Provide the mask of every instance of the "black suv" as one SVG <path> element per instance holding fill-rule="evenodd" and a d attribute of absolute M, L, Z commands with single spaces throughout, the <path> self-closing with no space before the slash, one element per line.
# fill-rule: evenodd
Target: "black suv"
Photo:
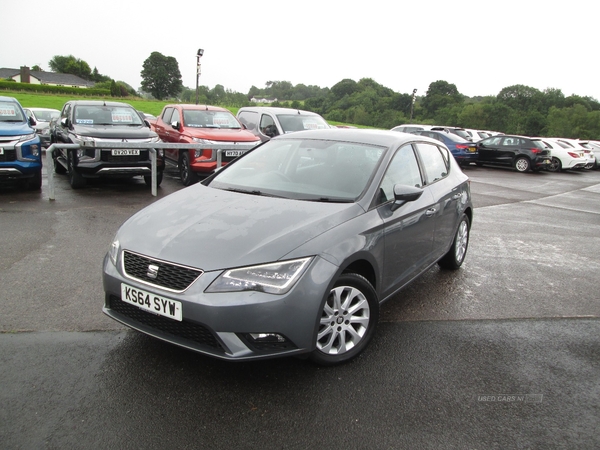
<path fill-rule="evenodd" d="M 484 139 L 476 144 L 478 152 L 478 158 L 477 165 L 501 165 L 513 167 L 519 172 L 538 171 L 551 166 L 551 152 L 540 139 L 511 135 L 499 135 Z"/>
<path fill-rule="evenodd" d="M 149 149 L 116 148 L 102 148 L 102 142 L 154 143 L 161 142 L 157 134 L 149 128 L 149 124 L 141 119 L 137 111 L 129 104 L 116 102 L 96 101 L 68 101 L 63 107 L 60 117 L 53 120 L 50 126 L 51 143 L 79 144 L 83 147 L 76 150 L 57 149 L 53 151 L 55 173 L 69 173 L 69 182 L 74 189 L 84 187 L 87 178 L 108 177 L 130 177 L 142 174 L 147 185 L 151 185 L 151 162 Z M 157 186 L 161 183 L 165 165 L 163 151 L 158 149 L 157 166 Z"/>

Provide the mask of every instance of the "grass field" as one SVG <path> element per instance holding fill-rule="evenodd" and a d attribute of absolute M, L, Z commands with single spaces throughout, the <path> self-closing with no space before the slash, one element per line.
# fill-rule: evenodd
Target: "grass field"
<path fill-rule="evenodd" d="M 86 96 L 67 96 L 47 94 L 37 94 L 18 92 L 4 91 L 0 91 L 0 96 L 8 96 L 16 98 L 21 104 L 25 108 L 35 107 L 62 110 L 63 106 L 67 101 L 76 99 L 87 100 L 95 100 L 120 101 L 131 105 L 138 110 L 155 115 L 160 115 L 165 104 L 174 103 L 171 101 L 162 101 L 127 98 L 114 98 Z M 235 116 L 239 108 L 235 107 L 227 107 Z M 332 125 L 350 125 L 337 122 L 328 121 Z M 371 128 L 369 127 L 358 126 L 361 128 Z"/>
<path fill-rule="evenodd" d="M 133 99 L 127 98 L 121 99 L 101 97 L 85 96 L 78 97 L 74 96 L 66 96 L 46 94 L 37 94 L 14 92 L 8 92 L 2 91 L 0 95 L 10 96 L 16 98 L 24 108 L 32 107 L 51 108 L 61 110 L 63 106 L 67 101 L 75 99 L 91 100 L 121 101 L 131 105 L 135 108 L 144 112 L 156 115 L 161 113 L 163 106 L 171 102 L 154 101 L 139 99 Z"/>

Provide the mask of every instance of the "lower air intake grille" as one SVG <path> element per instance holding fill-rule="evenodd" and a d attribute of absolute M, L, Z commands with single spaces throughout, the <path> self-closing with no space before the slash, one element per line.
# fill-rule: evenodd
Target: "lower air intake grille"
<path fill-rule="evenodd" d="M 135 321 L 166 333 L 224 352 L 223 348 L 212 333 L 205 326 L 191 322 L 185 320 L 181 322 L 147 312 L 130 304 L 123 302 L 118 296 L 110 295 L 110 308 L 114 311 Z"/>

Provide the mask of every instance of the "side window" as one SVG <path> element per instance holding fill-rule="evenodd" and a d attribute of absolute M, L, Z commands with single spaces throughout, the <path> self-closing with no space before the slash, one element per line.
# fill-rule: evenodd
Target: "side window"
<path fill-rule="evenodd" d="M 71 104 L 69 103 L 67 103 L 64 107 L 61 114 L 61 119 L 69 117 L 71 108 Z"/>
<path fill-rule="evenodd" d="M 171 122 L 171 118 L 173 113 L 173 109 L 175 108 L 166 108 L 163 114 L 162 119 L 165 123 L 170 124 Z"/>
<path fill-rule="evenodd" d="M 274 121 L 272 117 L 267 114 L 263 114 L 260 121 L 260 130 L 264 135 L 272 137 L 278 135 L 278 131 Z"/>
<path fill-rule="evenodd" d="M 259 114 L 254 112 L 248 111 L 242 111 L 239 116 L 238 118 L 243 125 L 245 125 L 248 130 L 253 130 L 257 128 L 258 115 Z"/>
<path fill-rule="evenodd" d="M 181 120 L 179 111 L 176 109 L 174 109 L 169 123 L 175 123 L 173 122 L 181 123 Z"/>
<path fill-rule="evenodd" d="M 448 172 L 448 169 L 446 161 L 439 148 L 435 145 L 424 143 L 418 143 L 416 146 L 423 164 L 423 168 L 428 184 L 430 184 L 447 176 Z"/>
<path fill-rule="evenodd" d="M 389 201 L 394 199 L 394 185 L 399 184 L 407 185 L 417 187 L 422 187 L 423 183 L 421 175 L 415 154 L 412 145 L 408 144 L 401 148 L 397 151 L 389 165 L 383 178 L 380 188 L 380 193 L 379 204 Z"/>

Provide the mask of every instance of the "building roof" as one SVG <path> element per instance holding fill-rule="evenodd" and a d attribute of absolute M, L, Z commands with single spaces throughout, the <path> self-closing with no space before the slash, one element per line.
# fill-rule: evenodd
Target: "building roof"
<path fill-rule="evenodd" d="M 94 85 L 94 82 L 89 81 L 75 75 L 69 74 L 51 72 L 37 71 L 30 71 L 30 76 L 31 76 L 37 79 L 43 84 L 67 85 L 70 86 L 86 86 L 90 87 Z M 12 78 L 21 74 L 21 69 L 4 68 L 0 68 L 0 79 Z"/>

